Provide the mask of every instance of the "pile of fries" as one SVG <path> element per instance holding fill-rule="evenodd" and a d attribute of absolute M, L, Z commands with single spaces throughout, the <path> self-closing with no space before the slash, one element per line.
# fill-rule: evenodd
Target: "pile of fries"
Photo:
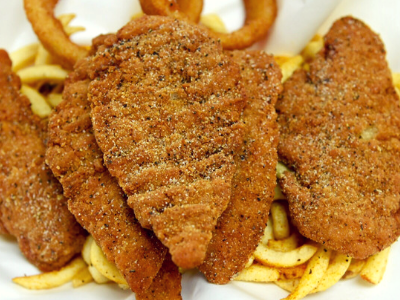
<path fill-rule="evenodd" d="M 28 97 L 31 103 L 31 107 L 33 112 L 42 118 L 49 116 L 53 108 L 59 104 L 62 100 L 61 93 L 63 89 L 64 81 L 68 74 L 68 71 L 64 69 L 59 65 L 55 63 L 55 60 L 42 44 L 38 43 L 33 43 L 14 52 L 10 56 L 13 66 L 13 70 L 20 78 L 22 83 L 21 92 Z M 84 30 L 84 27 L 69 26 L 69 23 L 75 18 L 75 14 L 66 14 L 58 17 L 64 28 L 65 32 L 69 35 Z"/>
<path fill-rule="evenodd" d="M 326 290 L 341 279 L 347 279 L 360 275 L 362 279 L 377 285 L 382 279 L 387 263 L 390 247 L 376 254 L 365 260 L 357 260 L 343 254 L 333 251 L 304 238 L 291 223 L 288 214 L 288 205 L 278 186 L 275 192 L 275 200 L 271 206 L 270 217 L 262 239 L 245 269 L 233 279 L 237 281 L 262 282 L 272 282 L 291 293 L 286 299 L 300 299 L 310 294 Z M 63 83 L 68 74 L 67 70 L 54 63 L 54 58 L 46 51 L 42 45 L 37 43 L 25 47 L 11 54 L 13 69 L 20 76 L 22 83 L 21 92 L 31 100 L 33 112 L 43 118 L 48 117 L 53 108 L 62 101 L 62 95 Z M 61 270 L 36 275 L 13 278 L 14 282 L 28 289 L 50 289 L 72 281 L 73 287 L 78 287 L 93 281 L 99 284 L 114 282 L 124 289 L 129 288 L 124 278 L 114 265 L 108 261 L 99 246 L 94 241 L 90 235 L 83 246 L 82 257 L 77 257 Z M 297 68 L 308 68 L 307 62 L 323 47 L 323 39 L 316 35 L 299 55 L 292 57 L 275 57 L 283 72 L 283 82 L 289 78 Z M 226 29 L 222 21 L 215 15 L 207 15 L 201 17 L 201 22 L 215 31 L 225 33 Z M 73 13 L 58 17 L 68 35 L 85 29 L 81 27 L 72 27 L 68 25 L 74 17 Z M 400 74 L 393 74 L 393 80 L 397 91 L 400 95 Z M 277 176 L 281 174 L 285 167 L 278 163 Z"/>
<path fill-rule="evenodd" d="M 285 300 L 301 299 L 309 294 L 324 291 L 342 279 L 352 278 L 360 275 L 362 279 L 377 285 L 382 279 L 386 268 L 390 247 L 364 260 L 354 260 L 347 255 L 333 251 L 304 238 L 290 223 L 287 213 L 288 209 L 286 201 L 277 199 L 273 202 L 270 213 L 270 217 L 262 239 L 254 254 L 253 260 L 249 262 L 249 265 L 234 279 L 238 281 L 261 282 L 272 282 L 291 293 Z"/>
<path fill-rule="evenodd" d="M 364 260 L 353 259 L 347 255 L 336 252 L 303 237 L 291 223 L 288 214 L 288 205 L 278 185 L 275 191 L 275 199 L 271 207 L 269 220 L 262 239 L 248 265 L 234 280 L 240 281 L 257 282 L 272 282 L 291 293 L 285 300 L 303 299 L 306 295 L 326 290 L 342 279 L 354 278 L 359 275 L 364 280 L 373 284 L 378 284 L 382 279 L 386 269 L 390 247 Z M 323 38 L 317 34 L 309 43 L 300 54 L 293 57 L 275 57 L 282 71 L 282 82 L 286 81 L 297 68 L 309 68 L 307 62 L 312 59 L 323 46 Z M 400 95 L 400 74 L 392 74 L 396 92 Z M 277 164 L 277 178 L 288 169 L 281 163 Z"/>

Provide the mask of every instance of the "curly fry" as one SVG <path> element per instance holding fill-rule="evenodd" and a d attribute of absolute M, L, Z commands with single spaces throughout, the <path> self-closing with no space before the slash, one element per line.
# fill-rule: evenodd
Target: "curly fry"
<path fill-rule="evenodd" d="M 24 0 L 24 7 L 28 18 L 32 26 L 34 31 L 47 51 L 49 51 L 62 66 L 68 69 L 72 69 L 76 61 L 81 58 L 86 56 L 88 52 L 85 48 L 79 46 L 72 42 L 64 31 L 62 23 L 57 19 L 55 17 L 53 12 L 54 8 L 58 1 L 59 0 Z"/>
<path fill-rule="evenodd" d="M 228 50 L 239 49 L 245 49 L 266 36 L 277 15 L 277 9 L 276 0 L 243 0 L 246 12 L 246 16 L 244 26 L 238 30 L 230 33 L 221 33 L 210 30 L 211 35 L 221 40 L 223 47 Z"/>
<path fill-rule="evenodd" d="M 144 13 L 150 15 L 173 16 L 181 19 L 185 19 L 197 23 L 199 22 L 201 13 L 203 6 L 203 0 L 140 0 L 141 7 Z"/>

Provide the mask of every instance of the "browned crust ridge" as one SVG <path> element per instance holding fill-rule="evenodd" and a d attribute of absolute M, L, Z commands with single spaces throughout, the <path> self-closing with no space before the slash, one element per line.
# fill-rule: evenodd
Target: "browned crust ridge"
<path fill-rule="evenodd" d="M 99 47 L 91 62 L 89 98 L 93 105 L 92 118 L 96 139 L 104 154 L 105 164 L 129 197 L 128 202 L 142 226 L 153 230 L 162 243 L 168 247 L 174 262 L 179 266 L 189 269 L 198 265 L 203 261 L 216 221 L 229 203 L 232 177 L 235 171 L 235 162 L 232 154 L 241 144 L 242 127 L 240 116 L 244 103 L 243 89 L 240 84 L 240 68 L 224 55 L 220 43 L 208 37 L 203 29 L 171 18 L 146 16 L 129 23 L 114 36 L 109 36 L 108 41 Z"/>
<path fill-rule="evenodd" d="M 227 283 L 232 277 L 243 269 L 260 241 L 266 225 L 270 206 L 273 200 L 276 181 L 275 171 L 277 160 L 278 131 L 274 106 L 277 100 L 278 95 L 282 90 L 280 69 L 272 57 L 263 52 L 257 51 L 233 51 L 228 54 L 240 66 L 242 81 L 247 97 L 247 101 L 242 118 L 244 125 L 244 143 L 240 150 L 236 152 L 234 157 L 237 168 L 233 179 L 231 191 L 231 201 L 219 220 L 214 234 L 208 249 L 205 261 L 199 268 L 210 282 L 222 284 Z"/>
<path fill-rule="evenodd" d="M 152 233 L 143 229 L 135 218 L 133 211 L 126 203 L 126 197 L 119 185 L 103 165 L 103 155 L 96 143 L 90 117 L 90 103 L 87 99 L 89 81 L 86 74 L 87 60 L 82 60 L 75 66 L 75 70 L 66 81 L 63 96 L 63 101 L 55 110 L 50 119 L 49 126 L 49 145 L 46 155 L 47 162 L 64 187 L 65 196 L 69 198 L 68 206 L 80 224 L 91 234 L 110 262 L 114 263 L 123 275 L 131 288 L 135 292 L 145 294 L 162 266 L 167 250 Z"/>

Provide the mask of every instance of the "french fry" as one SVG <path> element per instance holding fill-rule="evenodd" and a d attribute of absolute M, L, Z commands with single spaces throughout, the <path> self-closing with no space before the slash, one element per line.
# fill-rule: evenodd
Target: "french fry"
<path fill-rule="evenodd" d="M 39 47 L 39 43 L 34 43 L 26 46 L 10 54 L 10 58 L 12 62 L 12 69 L 15 73 L 19 70 L 28 66 L 34 62 Z"/>
<path fill-rule="evenodd" d="M 211 14 L 213 13 L 210 14 L 202 15 L 200 19 L 200 23 L 211 29 L 216 32 L 225 33 L 227 33 L 228 32 L 225 25 L 221 19 L 217 14 Z"/>
<path fill-rule="evenodd" d="M 85 31 L 85 27 L 79 26 L 67 26 L 65 29 L 66 34 L 69 36 L 70 36 L 75 33 L 77 32 L 84 31 Z"/>
<path fill-rule="evenodd" d="M 313 59 L 317 53 L 321 50 L 324 45 L 324 41 L 322 37 L 323 36 L 317 35 L 312 39 L 312 41 L 308 43 L 301 53 L 301 54 L 306 62 L 307 61 Z"/>
<path fill-rule="evenodd" d="M 126 280 L 125 279 L 116 267 L 116 266 L 108 261 L 102 251 L 100 247 L 94 242 L 91 246 L 91 262 L 92 264 L 102 275 L 110 280 L 120 284 L 127 284 Z"/>
<path fill-rule="evenodd" d="M 278 178 L 281 178 L 282 177 L 284 172 L 289 171 L 290 171 L 288 167 L 286 167 L 283 163 L 279 162 L 278 161 L 276 168 L 276 174 Z"/>
<path fill-rule="evenodd" d="M 94 266 L 90 265 L 89 267 L 88 265 L 88 270 L 90 273 L 94 281 L 99 284 L 102 284 L 110 282 L 110 280 L 101 274 Z"/>
<path fill-rule="evenodd" d="M 395 90 L 398 96 L 400 97 L 400 73 L 392 73 L 393 83 L 395 87 Z"/>
<path fill-rule="evenodd" d="M 34 64 L 37 65 L 42 65 L 51 64 L 52 60 L 50 53 L 41 45 L 39 45 L 37 53 L 35 59 Z"/>
<path fill-rule="evenodd" d="M 272 219 L 273 231 L 275 239 L 279 240 L 287 238 L 290 234 L 290 228 L 288 218 L 286 211 L 286 209 L 283 203 L 276 201 L 274 201 L 271 206 L 271 215 Z"/>
<path fill-rule="evenodd" d="M 91 253 L 92 245 L 96 243 L 91 235 L 89 235 L 86 240 L 83 246 L 82 252 L 82 256 L 84 260 L 88 265 L 88 270 L 91 275 L 93 279 L 96 283 L 101 284 L 109 282 L 110 280 L 101 274 L 93 265 L 91 259 Z"/>
<path fill-rule="evenodd" d="M 93 278 L 87 267 L 85 268 L 83 268 L 72 280 L 72 284 L 74 288 L 76 288 L 86 284 L 93 281 Z"/>
<path fill-rule="evenodd" d="M 31 108 L 33 112 L 37 115 L 42 118 L 49 116 L 51 112 L 51 108 L 48 104 L 43 96 L 36 90 L 26 85 L 22 85 L 21 89 L 21 93 L 28 97 L 31 103 Z"/>
<path fill-rule="evenodd" d="M 276 185 L 274 191 L 274 200 L 282 200 L 286 199 L 285 195 L 283 194 L 281 189 L 279 185 Z"/>
<path fill-rule="evenodd" d="M 69 26 L 70 22 L 76 17 L 76 15 L 72 13 L 70 14 L 64 14 L 57 17 L 60 21 L 64 28 L 65 33 L 69 36 L 77 32 L 86 30 L 85 29 L 85 27 L 79 26 Z"/>
<path fill-rule="evenodd" d="M 305 262 L 304 264 L 293 267 L 285 268 L 278 268 L 278 270 L 280 274 L 279 280 L 293 279 L 302 277 L 307 266 L 307 265 Z"/>
<path fill-rule="evenodd" d="M 87 265 L 91 265 L 91 248 L 92 244 L 94 241 L 93 237 L 90 234 L 86 239 L 83 246 L 81 253 L 82 256 Z"/>
<path fill-rule="evenodd" d="M 298 284 L 289 296 L 284 299 L 287 300 L 296 300 L 301 299 L 304 297 L 317 287 L 319 283 L 323 277 L 328 267 L 331 251 L 322 246 L 321 246 L 315 254 L 310 260 L 307 265 L 306 269 Z"/>
<path fill-rule="evenodd" d="M 28 67 L 18 71 L 17 74 L 21 78 L 21 82 L 25 84 L 33 83 L 40 80 L 44 80 L 52 82 L 60 82 L 64 81 L 68 74 L 68 72 L 57 65 L 40 65 Z"/>
<path fill-rule="evenodd" d="M 294 72 L 297 69 L 301 66 L 304 61 L 304 59 L 300 54 L 289 59 L 281 65 L 282 77 L 282 83 L 286 81 Z"/>
<path fill-rule="evenodd" d="M 251 266 L 254 262 L 255 257 L 253 256 L 255 255 L 251 255 L 247 263 L 246 262 L 245 268 L 247 268 Z"/>
<path fill-rule="evenodd" d="M 291 251 L 285 252 L 276 251 L 265 246 L 264 244 L 260 243 L 254 253 L 256 260 L 263 264 L 268 266 L 281 267 L 292 267 L 300 265 L 304 263 L 310 259 L 316 252 L 318 248 L 314 246 L 309 244 L 305 244 L 300 247 L 295 249 Z"/>
<path fill-rule="evenodd" d="M 335 255 L 328 267 L 318 286 L 310 293 L 313 293 L 323 291 L 327 289 L 335 284 L 342 278 L 349 266 L 352 259 L 347 255 L 339 253 L 335 253 Z"/>
<path fill-rule="evenodd" d="M 385 272 L 389 254 L 390 252 L 390 246 L 382 251 L 373 255 L 367 259 L 365 266 L 363 268 L 360 273 L 361 278 L 373 284 L 378 284 L 382 279 Z"/>
<path fill-rule="evenodd" d="M 40 290 L 41 289 L 48 289 L 60 286 L 72 280 L 80 271 L 86 267 L 85 263 L 81 257 L 77 257 L 71 262 L 67 265 L 59 270 L 40 274 L 38 275 L 29 276 L 13 278 L 13 282 L 18 284 L 28 289 Z"/>
<path fill-rule="evenodd" d="M 55 107 L 60 103 L 62 102 L 62 94 L 58 93 L 51 93 L 47 95 L 47 101 L 50 105 L 51 107 Z"/>
<path fill-rule="evenodd" d="M 272 222 L 270 217 L 267 222 L 267 225 L 264 230 L 264 233 L 261 239 L 261 243 L 265 245 L 267 245 L 269 240 L 274 239 L 273 233 Z"/>
<path fill-rule="evenodd" d="M 299 283 L 300 279 L 287 279 L 283 280 L 280 280 L 273 282 L 277 285 L 283 289 L 289 292 L 291 292 L 296 288 Z"/>
<path fill-rule="evenodd" d="M 288 237 L 284 239 L 280 240 L 278 240 L 270 239 L 267 244 L 268 247 L 274 250 L 284 252 L 291 251 L 297 248 L 301 245 L 304 240 L 304 238 L 296 231 L 295 231 Z"/>
<path fill-rule="evenodd" d="M 279 66 L 280 67 L 292 57 L 289 56 L 274 56 L 275 61 L 276 61 Z"/>
<path fill-rule="evenodd" d="M 393 83 L 396 86 L 394 87 L 400 88 L 400 73 L 392 73 Z"/>
<path fill-rule="evenodd" d="M 356 277 L 360 273 L 366 262 L 366 260 L 362 260 L 352 259 L 350 265 L 343 276 L 342 279 L 348 279 Z"/>
<path fill-rule="evenodd" d="M 130 289 L 129 285 L 125 284 L 118 284 L 119 287 L 124 290 L 129 290 Z"/>
<path fill-rule="evenodd" d="M 280 275 L 279 271 L 275 268 L 269 267 L 262 265 L 258 264 L 254 264 L 247 268 L 246 268 L 239 273 L 234 279 L 236 281 L 260 282 L 271 282 L 275 281 L 279 279 Z"/>
<path fill-rule="evenodd" d="M 68 26 L 71 21 L 76 17 L 76 14 L 72 13 L 68 13 L 70 14 L 64 14 L 57 16 L 57 18 L 61 23 L 63 27 L 64 27 Z"/>

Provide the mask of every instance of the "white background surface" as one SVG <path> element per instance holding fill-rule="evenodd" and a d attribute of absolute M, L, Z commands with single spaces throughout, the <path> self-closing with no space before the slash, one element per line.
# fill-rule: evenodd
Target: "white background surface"
<path fill-rule="evenodd" d="M 400 0 L 278 0 L 280 10 L 277 20 L 267 41 L 260 43 L 257 47 L 264 47 L 270 52 L 277 54 L 297 54 L 317 31 L 323 33 L 327 31 L 334 20 L 341 16 L 351 14 L 363 20 L 376 32 L 380 34 L 386 46 L 389 64 L 393 71 L 400 72 Z M 131 292 L 121 290 L 113 284 L 99 285 L 93 283 L 77 289 L 68 284 L 56 289 L 45 291 L 29 291 L 12 283 L 11 278 L 18 276 L 35 274 L 39 271 L 27 262 L 20 253 L 15 240 L 0 235 L 0 299 L 44 299 L 83 299 L 87 300 L 116 299 L 135 299 Z M 78 15 L 72 24 L 86 26 L 86 31 L 75 35 L 73 39 L 82 44 L 89 44 L 91 39 L 101 33 L 115 32 L 140 8 L 136 0 L 61 0 L 56 9 L 56 14 L 73 12 Z M 343 281 L 325 292 L 306 297 L 311 300 L 362 300 L 385 300 L 400 299 L 399 279 L 400 273 L 400 246 L 398 242 L 393 245 L 385 277 L 377 287 L 364 282 L 359 278 Z M 235 299 L 248 300 L 255 299 L 274 300 L 286 297 L 287 293 L 274 285 L 236 282 L 223 286 L 208 284 L 200 274 L 193 271 L 183 275 L 183 298 L 201 300 Z M 36 40 L 22 9 L 22 0 L 0 0 L 0 48 L 12 51 Z M 243 7 L 240 0 L 205 0 L 204 12 L 214 12 L 220 15 L 230 30 L 239 28 L 244 18 Z"/>

